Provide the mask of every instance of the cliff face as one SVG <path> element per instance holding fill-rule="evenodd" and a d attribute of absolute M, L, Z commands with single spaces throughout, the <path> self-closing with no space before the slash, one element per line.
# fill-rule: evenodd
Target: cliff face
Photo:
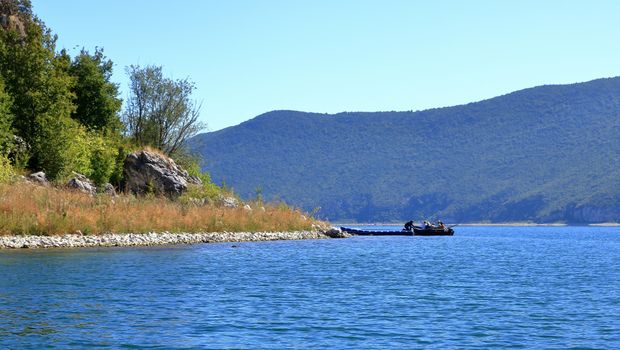
<path fill-rule="evenodd" d="M 24 22 L 19 16 L 14 14 L 0 13 L 0 27 L 4 30 L 15 30 L 22 38 L 26 38 L 26 31 Z"/>
<path fill-rule="evenodd" d="M 317 209 L 320 216 L 334 220 L 385 221 L 438 216 L 448 221 L 520 221 L 586 223 L 620 220 L 620 77 L 577 84 L 541 86 L 466 105 L 414 112 L 342 113 L 332 115 L 289 111 L 269 112 L 237 126 L 196 136 L 189 145 L 204 157 L 206 169 L 218 183 L 224 181 L 244 196 L 252 197 L 260 187 L 266 199 L 280 199 L 310 211 Z"/>

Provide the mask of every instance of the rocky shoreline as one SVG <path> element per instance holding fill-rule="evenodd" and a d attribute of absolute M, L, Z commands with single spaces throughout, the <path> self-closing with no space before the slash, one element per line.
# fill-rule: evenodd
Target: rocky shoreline
<path fill-rule="evenodd" d="M 70 234 L 58 236 L 0 236 L 0 249 L 43 248 L 64 248 L 97 247 L 144 246 L 188 244 L 207 243 L 238 242 L 272 241 L 277 240 L 300 240 L 311 239 L 342 238 L 349 237 L 336 229 L 331 229 L 326 231 L 269 232 L 223 232 L 201 233 L 174 233 L 166 232 L 158 233 L 154 232 L 141 234 L 119 234 L 115 233 L 96 235 L 90 235 Z"/>

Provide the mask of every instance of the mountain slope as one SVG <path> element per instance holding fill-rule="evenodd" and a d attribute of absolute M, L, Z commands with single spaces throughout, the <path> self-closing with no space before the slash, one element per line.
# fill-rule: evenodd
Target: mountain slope
<path fill-rule="evenodd" d="M 215 181 L 223 181 L 244 196 L 253 196 L 257 187 L 261 187 L 266 199 L 278 198 L 308 210 L 320 207 L 319 215 L 333 220 L 382 221 L 437 216 L 454 221 L 564 221 L 574 223 L 620 220 L 620 77 L 575 84 L 541 86 L 470 104 L 415 112 L 340 113 L 335 115 L 284 111 L 269 112 L 234 127 L 197 136 L 190 141 L 191 148 L 202 155 L 206 161 L 204 169 L 210 172 Z"/>

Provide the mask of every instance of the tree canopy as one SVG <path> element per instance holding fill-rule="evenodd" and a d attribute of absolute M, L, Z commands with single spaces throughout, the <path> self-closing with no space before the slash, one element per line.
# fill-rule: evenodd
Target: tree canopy
<path fill-rule="evenodd" d="M 0 77 L 0 156 L 5 154 L 8 152 L 12 134 L 12 128 L 13 116 L 11 112 L 11 106 L 12 100 L 10 96 L 6 93 L 3 80 Z"/>
<path fill-rule="evenodd" d="M 97 48 L 92 55 L 84 49 L 73 60 L 69 68 L 69 74 L 76 80 L 72 90 L 76 97 L 75 103 L 77 107 L 71 116 L 87 127 L 97 130 L 105 130 L 113 132 L 120 132 L 122 125 L 119 115 L 122 102 L 119 96 L 119 89 L 117 84 L 111 82 L 113 62 L 105 57 L 102 49 Z"/>
<path fill-rule="evenodd" d="M 180 149 L 188 138 L 194 135 L 205 127 L 198 119 L 200 110 L 200 104 L 193 100 L 191 96 L 195 88 L 195 84 L 188 79 L 173 79 L 164 77 L 161 66 L 150 66 L 142 67 L 133 65 L 127 68 L 127 72 L 130 78 L 130 93 L 124 114 L 124 119 L 128 135 L 137 143 L 141 145 L 149 145 L 157 148 L 169 155 L 173 154 Z"/>
<path fill-rule="evenodd" d="M 29 12 L 29 1 L 15 1 L 12 7 L 8 5 L 11 1 L 3 1 L 3 8 L 12 11 L 18 7 L 20 14 L 17 18 L 11 17 L 12 12 L 2 15 L 9 18 L 7 24 L 0 33 L 0 74 L 4 80 L 6 92 L 12 97 L 11 112 L 14 116 L 12 127 L 16 133 L 33 146 L 29 166 L 34 169 L 46 169 L 55 161 L 62 145 L 45 139 L 49 135 L 53 136 L 67 131 L 67 121 L 75 109 L 73 88 L 74 80 L 67 72 L 70 62 L 66 55 L 56 53 L 55 48 L 56 38 L 46 26 Z M 53 177 L 56 171 L 51 170 Z"/>

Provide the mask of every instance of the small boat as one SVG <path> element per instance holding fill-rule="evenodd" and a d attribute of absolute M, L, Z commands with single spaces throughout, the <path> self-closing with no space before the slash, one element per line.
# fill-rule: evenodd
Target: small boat
<path fill-rule="evenodd" d="M 342 231 L 353 235 L 370 236 L 450 236 L 454 235 L 454 229 L 446 227 L 442 229 L 437 227 L 426 228 L 415 226 L 414 225 L 413 230 L 407 230 L 403 229 L 398 231 L 399 230 L 366 230 L 342 227 L 341 228 Z"/>
<path fill-rule="evenodd" d="M 394 230 L 368 230 L 356 229 L 352 228 L 340 227 L 341 231 L 354 235 L 367 236 L 411 236 L 415 235 L 413 231 L 402 230 L 398 231 Z"/>
<path fill-rule="evenodd" d="M 417 227 L 413 227 L 414 235 L 419 236 L 450 236 L 454 235 L 454 230 L 450 227 L 441 228 L 437 227 L 425 228 L 415 226 Z"/>

